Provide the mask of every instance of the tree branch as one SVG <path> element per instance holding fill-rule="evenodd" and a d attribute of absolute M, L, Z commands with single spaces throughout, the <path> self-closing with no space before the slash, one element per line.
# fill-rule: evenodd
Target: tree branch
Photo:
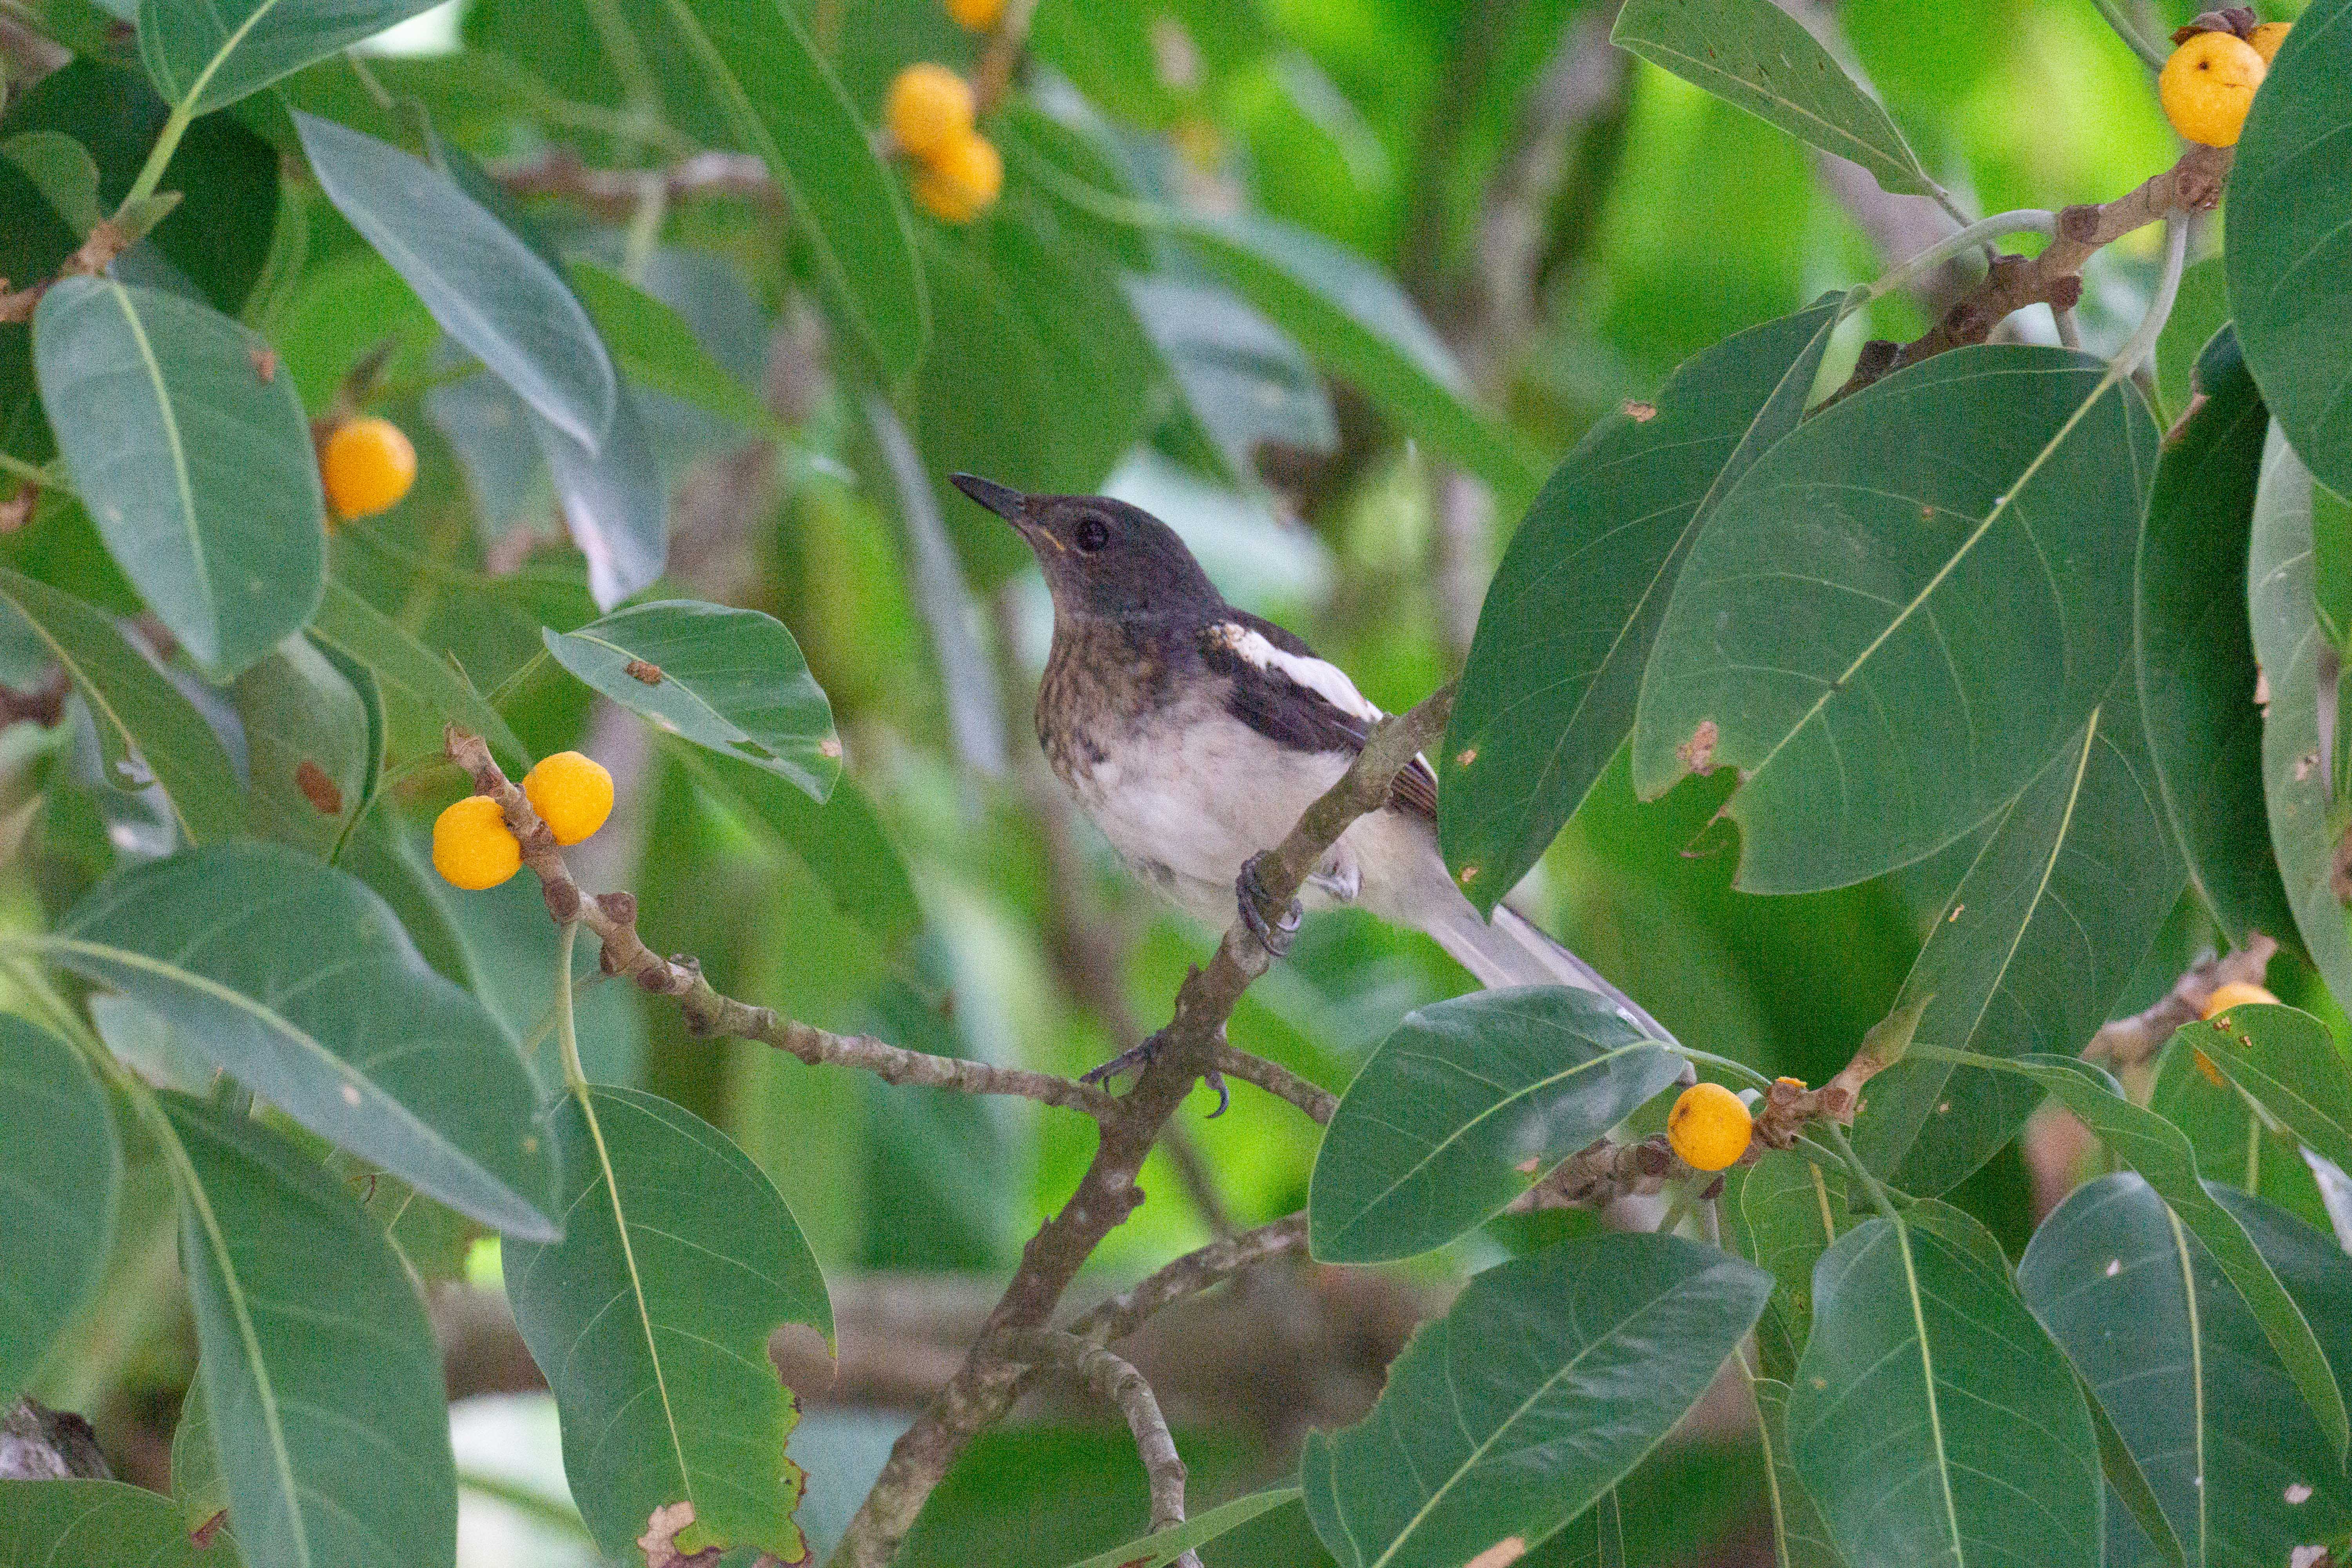
<path fill-rule="evenodd" d="M 1251 1083 L 1281 1099 L 1289 1101 L 1318 1124 L 1327 1124 L 1337 1108 L 1338 1097 L 1281 1065 L 1238 1049 L 1220 1038 L 1213 1048 L 1209 1064 L 1221 1074 Z"/>
<path fill-rule="evenodd" d="M 1127 1422 L 1146 1470 L 1150 1498 L 1150 1530 L 1155 1532 L 1184 1522 L 1187 1471 L 1150 1384 L 1134 1366 L 1103 1347 L 1058 1331 L 1026 1330 L 1006 1337 L 1004 1351 L 1036 1366 L 1068 1373 L 1120 1411 Z M 1198 1568 L 1198 1559 L 1189 1551 L 1176 1561 L 1186 1568 Z"/>
<path fill-rule="evenodd" d="M 2121 1068 L 2137 1066 L 2152 1058 L 2180 1027 L 2201 1017 L 2205 1003 L 2221 985 L 2234 983 L 2261 984 L 2278 944 L 2269 936 L 2255 932 L 2245 947 L 2200 961 L 2185 973 L 2165 996 L 2139 1014 L 2105 1025 L 2081 1054 L 2086 1058 Z"/>
<path fill-rule="evenodd" d="M 1065 1331 L 1082 1342 L 1101 1344 L 1125 1339 L 1162 1307 L 1199 1293 L 1259 1264 L 1305 1250 L 1307 1232 L 1306 1214 L 1302 1211 L 1240 1234 L 1216 1241 L 1172 1261 L 1126 1291 L 1103 1301 L 1071 1321 Z"/>

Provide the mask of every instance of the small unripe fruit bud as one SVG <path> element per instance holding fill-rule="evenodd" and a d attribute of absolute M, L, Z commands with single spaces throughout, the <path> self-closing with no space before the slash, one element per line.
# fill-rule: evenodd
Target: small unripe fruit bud
<path fill-rule="evenodd" d="M 932 161 L 960 137 L 972 134 L 976 103 L 971 84 L 949 68 L 930 61 L 907 67 L 892 80 L 885 103 L 885 123 L 899 149 L 920 161 Z"/>
<path fill-rule="evenodd" d="M 508 826 L 499 803 L 489 796 L 476 795 L 459 800 L 442 812 L 434 825 L 432 859 L 436 871 L 452 885 L 469 891 L 497 888 L 521 868 L 520 845 Z"/>
<path fill-rule="evenodd" d="M 984 136 L 969 132 L 935 155 L 915 177 L 912 187 L 917 199 L 933 215 L 950 223 L 969 223 L 996 200 L 1003 187 L 1003 165 L 1000 153 Z"/>
<path fill-rule="evenodd" d="M 2267 69 L 2263 57 L 2249 42 L 2226 32 L 2196 33 L 2176 49 L 2165 65 L 2158 78 L 2159 101 L 2175 130 L 2189 142 L 2218 147 L 2233 146 L 2239 140 L 2249 108 Z"/>
<path fill-rule="evenodd" d="M 523 792 L 561 846 L 576 845 L 594 834 L 609 817 L 615 798 L 612 776 L 601 764 L 579 752 L 567 751 L 544 758 L 528 773 L 522 783 Z"/>
<path fill-rule="evenodd" d="M 1670 1112 L 1667 1127 L 1668 1143 L 1683 1161 L 1700 1171 L 1720 1171 L 1735 1163 L 1748 1148 L 1753 1129 L 1752 1114 L 1738 1095 L 1721 1084 L 1702 1082 L 1683 1090 Z"/>
<path fill-rule="evenodd" d="M 381 417 L 369 416 L 350 420 L 336 426 L 326 437 L 320 453 L 322 481 L 331 508 L 339 519 L 349 521 L 387 510 L 405 496 L 416 475 L 417 462 L 414 447 L 400 427 Z"/>

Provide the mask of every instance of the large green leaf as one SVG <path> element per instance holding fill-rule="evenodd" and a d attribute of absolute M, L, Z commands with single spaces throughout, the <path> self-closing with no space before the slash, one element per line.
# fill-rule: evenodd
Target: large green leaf
<path fill-rule="evenodd" d="M 701 74 L 699 97 L 743 148 L 758 154 L 787 195 L 798 221 L 796 237 L 814 259 L 826 295 L 887 377 L 898 379 L 913 368 L 925 351 L 929 316 L 923 279 L 896 175 L 876 155 L 873 141 L 793 7 L 775 0 L 662 0 L 661 17 Z"/>
<path fill-rule="evenodd" d="M 2285 1005 L 2242 1005 L 2206 1023 L 2184 1026 L 2175 1038 L 2189 1043 L 2324 1158 L 2352 1171 L 2352 1074 L 2326 1026 L 2307 1013 Z"/>
<path fill-rule="evenodd" d="M 208 1528 L 228 1535 L 226 1515 L 230 1500 L 200 1381 L 193 1382 L 184 1399 L 171 1445 L 169 1479 L 185 1529 L 193 1535 Z"/>
<path fill-rule="evenodd" d="M 78 1479 L 27 1480 L 0 1479 L 0 1560 L 22 1568 L 111 1568 L 117 1564 L 144 1568 L 239 1568 L 240 1561 L 231 1543 L 218 1539 L 201 1550 L 191 1542 L 172 1500 L 144 1488 L 112 1480 Z"/>
<path fill-rule="evenodd" d="M 567 269 L 572 289 L 590 312 L 616 363 L 633 383 L 678 399 L 755 435 L 781 435 L 780 422 L 752 391 L 709 355 L 687 321 L 667 304 L 614 272 L 589 261 L 575 261 Z"/>
<path fill-rule="evenodd" d="M 1541 463 L 1510 428 L 1473 405 L 1458 364 L 1393 280 L 1369 263 L 1316 235 L 1265 216 L 1174 219 L 1174 232 L 1204 256 L 1219 273 L 1332 374 L 1354 384 L 1394 420 L 1401 429 L 1486 481 L 1507 513 L 1519 510 L 1542 481 Z"/>
<path fill-rule="evenodd" d="M 786 1562 L 803 1561 L 804 1546 L 794 1517 L 804 1479 L 783 1448 L 799 1410 L 766 1357 L 769 1334 L 782 1323 L 809 1324 L 832 1341 L 833 1322 L 824 1279 L 793 1217 L 764 1174 L 722 1134 L 676 1105 L 633 1089 L 596 1085 L 564 1099 L 551 1117 L 564 1167 L 565 1237 L 551 1246 L 508 1244 L 505 1279 L 520 1329 L 554 1393 L 562 1420 L 566 1472 L 584 1521 L 607 1555 L 626 1557 L 656 1509 L 689 1502 L 694 1523 L 677 1543 L 687 1555 L 707 1547 L 752 1545 Z"/>
<path fill-rule="evenodd" d="M 2352 495 L 2352 389 L 2341 369 L 2352 357 L 2352 233 L 2340 219 L 2352 204 L 2352 171 L 2342 153 L 2343 128 L 2352 121 L 2352 0 L 2318 0 L 2301 15 L 2277 51 L 2246 121 L 2230 179 L 2230 236 L 2226 257 L 2231 303 L 2248 363 L 2272 412 L 2310 468 L 2339 494 Z"/>
<path fill-rule="evenodd" d="M 1788 1384 L 1811 1329 L 1812 1274 L 1821 1256 L 1837 1237 L 1838 1219 L 1847 1209 L 1843 1177 L 1826 1174 L 1821 1167 L 1793 1152 L 1771 1150 L 1754 1165 L 1727 1172 L 1722 1213 L 1736 1247 L 1775 1277 L 1776 1289 L 1756 1331 L 1764 1379 Z"/>
<path fill-rule="evenodd" d="M 2082 729 L 2005 810 L 1940 912 L 1895 1005 L 1924 1007 L 1913 1041 L 1999 1056 L 2078 1052 L 2105 1021 L 2182 890 L 2182 874 L 2152 783 L 2128 669 L 2124 670 Z M 2039 1094 L 2017 1080 L 1914 1052 L 1872 1081 L 1855 1132 L 1857 1149 L 1872 1167 L 1902 1190 L 1925 1195 L 1945 1193 L 1976 1170 L 2016 1133 Z"/>
<path fill-rule="evenodd" d="M 1440 1246 L 1493 1216 L 1526 1188 L 1530 1175 L 1591 1142 L 1681 1076 L 1684 1059 L 1654 1041 L 1592 993 L 1569 987 L 1522 987 L 1474 993 L 1410 1013 L 1365 1062 L 1332 1116 L 1317 1159 L 1307 1200 L 1311 1250 L 1323 1261 L 1366 1262 L 1408 1257 Z"/>
<path fill-rule="evenodd" d="M 1488 590 L 1439 761 L 1441 839 L 1447 862 L 1470 900 L 1486 912 L 1526 875 L 1593 785 L 1632 729 L 1643 670 L 1689 546 L 1714 506 L 1762 452 L 1796 426 L 1843 305 L 1833 296 L 1800 313 L 1737 334 L 1683 364 L 1650 404 L 1630 405 L 1596 426 L 1549 479 L 1517 531 Z"/>
<path fill-rule="evenodd" d="M 111 554 L 173 637 L 209 671 L 226 679 L 259 658 L 309 618 L 319 601 L 324 569 L 323 500 L 310 431 L 290 378 L 275 374 L 271 353 L 258 336 L 206 306 L 173 295 L 99 278 L 69 278 L 48 289 L 35 314 L 34 349 L 42 397 L 77 488 Z"/>
<path fill-rule="evenodd" d="M 1774 1544 L 1780 1568 L 1845 1568 L 1819 1510 L 1799 1474 L 1788 1441 L 1788 1406 L 1792 1393 L 1788 1384 L 1765 1377 L 1749 1381 L 1758 1413 L 1760 1440 L 1774 1523 Z"/>
<path fill-rule="evenodd" d="M 2137 664 L 2138 690 L 2157 784 L 2193 884 L 2231 941 L 2242 946 L 2256 931 L 2291 942 L 2295 923 L 2269 843 L 2262 785 L 2261 710 L 2254 701 L 2258 678 L 2244 593 L 2248 543 L 2268 419 L 2231 329 L 2225 326 L 2200 354 L 2193 377 L 2196 402 L 2166 442 L 2156 472 L 2139 548 L 2137 578 Z"/>
<path fill-rule="evenodd" d="M 2199 1169 L 2210 1181 L 2231 1183 L 2325 1228 L 2330 1223 L 2315 1176 L 2294 1131 L 2261 1111 L 2201 1048 L 2197 1040 L 2207 1032 L 2192 1027 L 2179 1033 L 2161 1053 L 2147 1100 L 2149 1110 L 2180 1130 L 2190 1144 Z"/>
<path fill-rule="evenodd" d="M 1887 113 L 1800 22 L 1768 0 L 1631 0 L 1619 13 L 1610 41 L 1775 125 L 1813 146 L 1862 165 L 1889 193 L 1940 195 Z"/>
<path fill-rule="evenodd" d="M 2247 583 L 2253 647 L 2269 696 L 2263 711 L 2262 764 L 2271 845 L 2303 946 L 2339 1004 L 2352 997 L 2352 931 L 2347 931 L 2346 908 L 2333 889 L 2334 853 L 2348 820 L 2331 797 L 2331 770 L 2320 727 L 2320 669 L 2327 641 L 2315 602 L 2313 478 L 2273 423 L 2265 447 L 2251 533 Z"/>
<path fill-rule="evenodd" d="M 128 789 L 149 775 L 163 789 L 183 833 L 194 843 L 215 843 L 241 833 L 245 819 L 244 790 L 226 752 L 205 719 L 173 684 L 130 644 L 104 613 L 69 595 L 0 566 L 0 598 L 18 611 L 69 676 L 91 711 L 109 767 L 109 783 Z M 144 763 L 144 774 L 128 762 L 132 752 Z"/>
<path fill-rule="evenodd" d="M 320 639 L 372 670 L 382 682 L 404 693 L 429 711 L 482 736 L 509 765 L 529 761 L 528 754 L 501 715 L 446 657 L 436 656 L 404 626 L 386 616 L 345 584 L 330 579 L 311 628 Z"/>
<path fill-rule="evenodd" d="M 122 1157 L 106 1098 L 88 1068 L 65 1041 L 15 1015 L 0 1014 L 0 1205 L 8 1215 L 8 1243 L 0 1258 L 0 1408 L 12 1402 L 53 1341 L 96 1284 L 110 1247 L 122 1175 Z"/>
<path fill-rule="evenodd" d="M 2110 383 L 2101 362 L 2060 349 L 2000 345 L 1956 350 L 1900 372 L 1811 418 L 1749 468 L 1703 531 L 1679 579 L 1643 685 L 1632 752 L 1637 792 L 1653 798 L 1694 769 L 1737 766 L 1743 781 L 1724 806 L 1744 838 L 1738 886 L 1784 893 L 1845 885 L 1925 857 L 2005 805 L 2080 729 L 2130 651 L 2128 572 L 2158 434 L 2136 390 Z"/>
<path fill-rule="evenodd" d="M 841 750 L 826 697 L 813 679 L 792 635 L 781 623 L 760 612 L 690 601 L 664 601 L 630 607 L 568 634 L 544 629 L 544 644 L 556 661 L 595 690 L 685 740 L 788 779 L 818 801 L 824 801 L 839 773 Z"/>
<path fill-rule="evenodd" d="M 296 0 L 139 0 L 138 32 L 141 57 L 161 93 L 173 104 L 203 110 L 220 108 L 429 8 L 434 0 L 338 0 L 331 5 Z"/>
<path fill-rule="evenodd" d="M 247 744 L 252 825 L 256 833 L 324 858 L 338 844 L 366 795 L 382 737 L 355 683 L 299 633 L 239 677 L 234 693 Z"/>
<path fill-rule="evenodd" d="M 461 188 L 457 180 L 396 147 L 340 125 L 298 112 L 294 118 L 305 153 L 328 198 L 412 289 L 448 335 L 478 356 L 541 416 L 593 453 L 598 450 L 614 418 L 618 388 L 612 363 L 586 310 L 557 271 L 521 237 Z"/>
<path fill-rule="evenodd" d="M 2342 1536 L 2352 1525 L 2352 1493 L 2335 1452 L 2246 1307 L 2206 1248 L 2139 1176 L 2119 1173 L 2080 1186 L 2042 1224 L 2019 1267 L 2019 1285 L 2028 1303 L 2090 1384 L 2146 1478 L 2191 1568 L 2287 1562 L 2294 1546 Z M 2327 1237 L 2259 1201 L 2220 1191 L 2340 1359 L 2352 1358 L 2352 1265 Z M 2129 1536 L 2111 1543 L 2108 1563 L 2133 1565 L 2158 1555 Z"/>
<path fill-rule="evenodd" d="M 454 1557 L 457 1502 L 440 1357 L 424 1311 L 398 1261 L 352 1197 L 278 1133 L 186 1097 L 165 1095 L 164 1107 L 176 1139 L 183 1191 L 182 1252 L 201 1354 L 197 1369 L 236 1541 L 250 1563 L 300 1568 L 407 1568 Z"/>
<path fill-rule="evenodd" d="M 2342 1459 L 2352 1440 L 2338 1383 L 2314 1330 L 2229 1209 L 2219 1204 L 2200 1178 L 2186 1135 L 2152 1111 L 2132 1102 L 2102 1069 L 2077 1058 L 2026 1057 L 2009 1068 L 2049 1089 L 2121 1160 L 2144 1177 L 2207 1250 L 2246 1304 Z"/>
<path fill-rule="evenodd" d="M 1859 1568 L 1962 1568 L 1996 1563 L 2074 1568 L 2100 1562 L 2103 1519 L 2100 1459 L 2084 1399 L 2066 1362 L 2013 1292 L 1998 1244 L 1975 1220 L 1940 1205 L 1923 1202 L 1899 1219 L 1870 1218 L 1838 1240 L 1816 1268 L 1814 1321 L 1787 1414 L 1796 1467 L 1845 1560 Z"/>
<path fill-rule="evenodd" d="M 553 1236 L 552 1157 L 537 1125 L 536 1098 L 516 1047 L 475 999 L 428 967 L 384 901 L 355 879 L 279 847 L 243 842 L 132 867 L 101 882 L 52 935 L 32 939 L 57 963 L 143 1002 L 218 1065 L 309 1129 L 511 1236 Z"/>
<path fill-rule="evenodd" d="M 1741 1259 L 1675 1237 L 1622 1232 L 1570 1241 L 1477 1275 L 1443 1319 L 1422 1329 L 1391 1367 L 1386 1388 L 1363 1421 L 1333 1434 L 1309 1433 L 1299 1466 L 1307 1512 L 1323 1544 L 1345 1568 L 1454 1568 L 1515 1537 L 1524 1549 L 1539 1544 L 1620 1481 L 1691 1407 L 1756 1321 L 1772 1288 L 1771 1277 Z"/>
<path fill-rule="evenodd" d="M 1075 1564 L 1071 1568 L 1168 1568 L 1196 1547 L 1227 1533 L 1264 1513 L 1299 1500 L 1300 1488 L 1285 1485 L 1250 1493 L 1191 1518 L 1186 1522 L 1130 1542 Z"/>

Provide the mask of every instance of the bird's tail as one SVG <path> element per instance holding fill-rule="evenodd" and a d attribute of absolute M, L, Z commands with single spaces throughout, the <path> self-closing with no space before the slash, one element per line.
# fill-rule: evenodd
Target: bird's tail
<path fill-rule="evenodd" d="M 1451 912 L 1428 925 L 1428 934 L 1487 988 L 1533 984 L 1566 984 L 1596 993 L 1627 1016 L 1634 1025 L 1653 1038 L 1671 1042 L 1674 1038 L 1654 1017 L 1584 961 L 1507 905 L 1496 906 L 1491 923 L 1480 919 L 1475 908 L 1457 895 Z"/>

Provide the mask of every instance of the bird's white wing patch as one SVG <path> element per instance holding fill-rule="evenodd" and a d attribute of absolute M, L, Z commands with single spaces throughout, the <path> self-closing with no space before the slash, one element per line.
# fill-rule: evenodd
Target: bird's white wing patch
<path fill-rule="evenodd" d="M 1334 707 L 1369 724 L 1379 722 L 1386 714 L 1363 697 L 1344 671 L 1319 658 L 1297 656 L 1277 647 L 1258 631 L 1228 621 L 1217 626 L 1213 635 L 1249 664 L 1263 671 L 1280 675 L 1298 686 L 1317 693 Z"/>

